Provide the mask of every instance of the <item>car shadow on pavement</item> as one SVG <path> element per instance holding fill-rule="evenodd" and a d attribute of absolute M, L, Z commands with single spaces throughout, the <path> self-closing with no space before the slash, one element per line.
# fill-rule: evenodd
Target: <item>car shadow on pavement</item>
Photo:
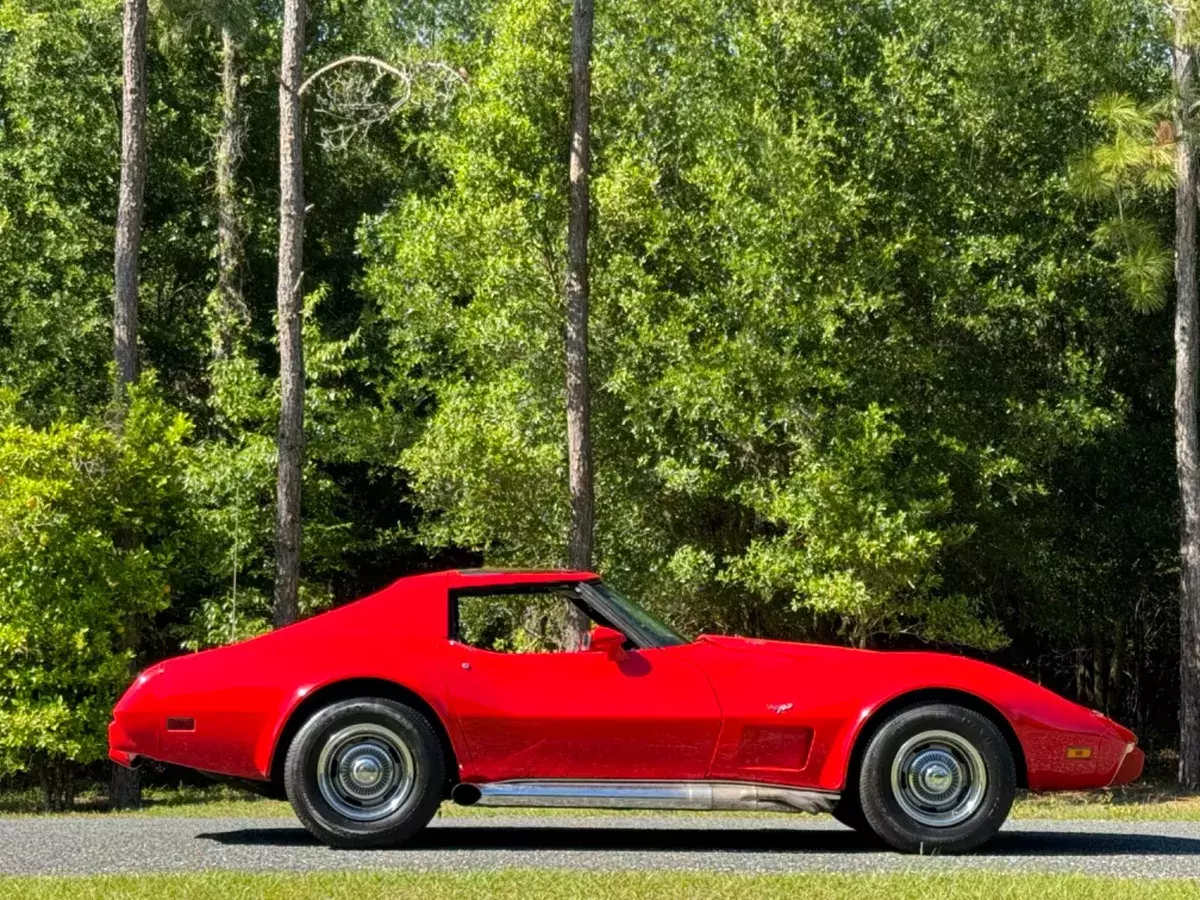
<path fill-rule="evenodd" d="M 551 850 L 784 853 L 858 853 L 882 851 L 879 843 L 846 829 L 652 829 L 595 827 L 511 826 L 481 826 L 430 827 L 403 845 L 387 852 L 421 851 L 492 850 L 536 851 Z M 1200 839 L 1149 834 L 1039 831 L 1004 831 L 975 854 L 993 856 L 1108 856 L 1145 855 L 1200 856 Z M 300 827 L 238 829 L 200 834 L 196 837 L 226 845 L 297 847 L 319 847 L 317 840 Z"/>
<path fill-rule="evenodd" d="M 846 830 L 815 831 L 782 829 L 675 829 L 657 830 L 632 828 L 530 826 L 479 826 L 429 827 L 395 850 L 449 851 L 454 850 L 572 850 L 778 852 L 804 850 L 826 852 L 870 851 L 873 846 L 854 832 Z M 319 846 L 318 841 L 301 828 L 254 828 L 201 834 L 197 837 L 229 845 Z"/>
<path fill-rule="evenodd" d="M 1002 832 L 974 854 L 990 856 L 1121 856 L 1144 855 L 1200 856 L 1200 839 L 1170 835 L 1057 831 L 1013 831 Z"/>

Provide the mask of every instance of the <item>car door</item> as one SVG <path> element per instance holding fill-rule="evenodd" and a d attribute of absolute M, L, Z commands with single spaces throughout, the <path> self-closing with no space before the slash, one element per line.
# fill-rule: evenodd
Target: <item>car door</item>
<path fill-rule="evenodd" d="M 708 679 L 674 647 L 627 650 L 620 661 L 601 651 L 506 652 L 472 646 L 456 639 L 449 645 L 444 671 L 451 711 L 465 738 L 471 761 L 472 781 L 497 781 L 515 779 L 698 779 L 705 776 L 721 729 L 721 711 Z"/>

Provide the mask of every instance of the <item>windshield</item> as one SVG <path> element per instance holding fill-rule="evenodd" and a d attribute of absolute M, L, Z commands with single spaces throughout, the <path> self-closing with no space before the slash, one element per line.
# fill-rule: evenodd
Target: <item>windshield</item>
<path fill-rule="evenodd" d="M 692 642 L 681 635 L 633 601 L 608 585 L 598 582 L 588 582 L 581 586 L 585 589 L 590 589 L 601 595 L 606 601 L 619 609 L 628 619 L 653 640 L 655 646 L 669 646 L 685 644 Z"/>

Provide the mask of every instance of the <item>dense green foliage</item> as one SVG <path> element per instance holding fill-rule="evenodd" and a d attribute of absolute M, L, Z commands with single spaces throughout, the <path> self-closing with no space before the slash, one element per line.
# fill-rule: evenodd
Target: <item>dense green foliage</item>
<path fill-rule="evenodd" d="M 1129 345 L 1153 327 L 1126 311 L 1106 261 L 1088 245 L 1089 214 L 1065 192 L 1063 135 L 1089 139 L 1089 98 L 1149 76 L 1127 31 L 1139 7 L 1085 2 L 1042 8 L 1000 3 L 971 14 L 939 1 L 848 11 L 827 4 L 613 4 L 600 14 L 607 36 L 597 53 L 596 215 L 593 338 L 601 567 L 667 609 L 685 626 L 798 631 L 824 624 L 857 641 L 900 630 L 992 648 L 1002 643 L 1005 606 L 1022 593 L 1035 627 L 1079 629 L 1079 605 L 1106 616 L 1112 573 L 1147 545 L 1119 547 L 1138 498 L 1094 523 L 1121 561 L 1095 558 L 1062 572 L 1075 536 L 1053 534 L 1063 521 L 1061 467 L 1124 433 L 1160 367 Z M 557 91 L 567 40 L 559 3 L 498 5 L 472 91 L 428 145 L 446 183 L 406 200 L 366 232 L 369 286 L 390 326 L 400 408 L 428 395 L 434 411 L 401 459 L 424 506 L 440 512 L 424 532 L 435 545 L 480 547 L 508 562 L 562 563 L 566 512 L 558 297 L 563 243 L 563 105 Z M 1160 508 L 1156 534 L 1169 538 L 1169 513 Z"/>
<path fill-rule="evenodd" d="M 1098 101 L 1119 95 L 1140 112 L 1165 93 L 1161 27 L 1141 0 L 909 0 L 847 4 L 830 0 L 609 0 L 597 5 L 593 114 L 592 359 L 599 569 L 685 631 L 720 630 L 887 645 L 934 641 L 982 650 L 1168 740 L 1174 726 L 1175 506 L 1171 451 L 1169 322 L 1129 307 L 1130 255 L 1096 238 L 1114 191 L 1133 190 L 1142 213 L 1162 196 L 1128 179 L 1082 196 L 1069 177 L 1114 130 Z M 277 6 L 237 4 L 246 140 L 239 176 L 248 322 L 231 358 L 213 359 L 210 295 L 216 282 L 213 176 L 220 43 L 208 14 L 188 19 L 174 1 L 155 5 L 150 64 L 150 166 L 142 273 L 142 352 L 157 381 L 122 436 L 106 432 L 112 233 L 118 163 L 120 7 L 115 0 L 5 0 L 0 6 L 0 386 L 6 393 L 0 515 L 1 565 L 0 636 L 21 629 L 38 653 L 1 666 L 6 691 L 0 774 L 32 766 L 47 753 L 86 762 L 99 754 L 102 720 L 135 649 L 140 661 L 257 632 L 269 623 L 277 359 L 273 342 Z M 446 561 L 549 566 L 565 561 L 567 506 L 561 298 L 565 247 L 568 7 L 554 0 L 318 0 L 311 11 L 309 71 L 346 53 L 448 62 L 468 77 L 451 91 L 419 89 L 400 111 L 343 146 L 327 140 L 332 94 L 315 91 L 308 108 L 305 344 L 309 361 L 302 601 L 310 611 Z M 42 514 L 72 537 L 23 557 Z M 29 616 L 63 607 L 44 635 Z M 38 566 L 38 576 L 12 577 L 9 566 Z M 86 456 L 104 475 L 67 465 Z M 400 88 L 383 78 L 374 99 Z M 1161 275 L 1161 252 L 1142 271 Z"/>
<path fill-rule="evenodd" d="M 106 756 L 105 732 L 113 696 L 127 685 L 141 631 L 171 603 L 171 582 L 194 550 L 184 480 L 189 422 L 141 392 L 135 396 L 120 435 L 103 422 L 57 422 L 43 430 L 20 424 L 7 397 L 0 413 L 0 773 L 64 759 L 86 763 Z"/>

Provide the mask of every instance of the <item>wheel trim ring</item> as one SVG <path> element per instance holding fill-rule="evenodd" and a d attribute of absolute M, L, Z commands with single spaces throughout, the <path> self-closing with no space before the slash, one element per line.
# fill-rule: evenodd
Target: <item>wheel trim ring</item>
<path fill-rule="evenodd" d="M 357 723 L 339 730 L 325 742 L 318 757 L 316 769 L 317 786 L 323 800 L 339 815 L 356 822 L 372 822 L 392 816 L 412 794 L 415 778 L 415 767 L 412 753 L 402 738 L 388 727 L 375 723 Z M 382 783 L 380 790 L 372 790 L 373 786 L 351 780 L 354 772 L 362 774 L 371 769 L 373 764 L 383 769 L 376 783 Z"/>
<path fill-rule="evenodd" d="M 893 798 L 904 813 L 918 823 L 932 828 L 946 828 L 961 824 L 975 814 L 981 806 L 988 786 L 987 768 L 982 756 L 974 744 L 959 734 L 943 730 L 928 730 L 909 738 L 894 755 L 891 771 L 891 789 Z M 948 768 L 949 786 L 943 791 L 944 799 L 940 799 L 934 787 L 941 783 L 941 773 Z"/>

